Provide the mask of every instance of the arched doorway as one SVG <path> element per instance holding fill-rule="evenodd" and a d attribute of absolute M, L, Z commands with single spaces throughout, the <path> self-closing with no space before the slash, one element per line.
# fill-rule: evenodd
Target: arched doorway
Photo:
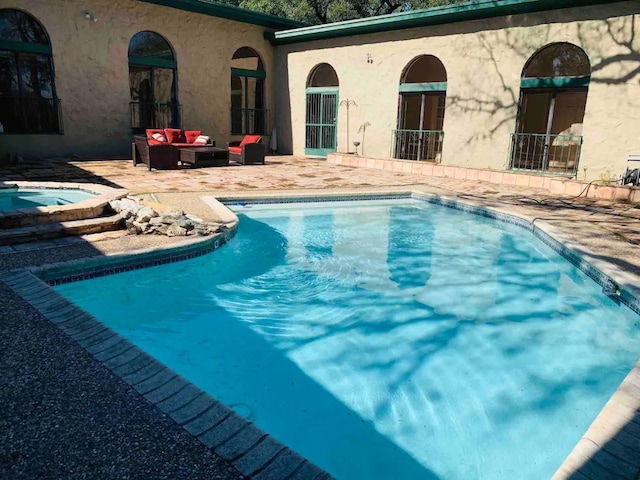
<path fill-rule="evenodd" d="M 177 99 L 177 80 L 176 76 L 177 64 L 173 50 L 167 40 L 157 33 L 149 31 L 142 31 L 133 36 L 130 42 L 128 53 L 129 63 L 131 127 L 134 132 L 141 132 L 148 128 L 181 128 L 181 117 L 180 106 Z"/>
<path fill-rule="evenodd" d="M 339 90 L 339 82 L 336 72 L 329 64 L 323 63 L 314 68 L 308 78 L 306 91 L 305 150 L 305 155 L 324 156 L 331 152 L 335 152 L 337 148 L 337 121 Z"/>
<path fill-rule="evenodd" d="M 236 135 L 256 134 L 263 135 L 268 134 L 268 111 L 265 107 L 264 86 L 266 74 L 262 60 L 256 51 L 248 47 L 241 47 L 233 54 L 231 64 L 231 134 Z"/>
<path fill-rule="evenodd" d="M 446 96 L 447 78 L 445 67 L 439 59 L 432 55 L 422 55 L 412 60 L 405 68 L 400 81 L 397 129 L 393 131 L 392 157 L 400 159 L 441 162 L 444 132 L 443 128 Z"/>
<path fill-rule="evenodd" d="M 582 141 L 582 126 L 585 112 L 591 69 L 588 57 L 582 49 L 570 43 L 553 43 L 542 48 L 531 57 L 524 67 L 522 78 L 516 132 L 512 135 L 510 161 L 511 168 L 552 173 L 574 175 L 577 171 Z"/>
<path fill-rule="evenodd" d="M 62 133 L 59 102 L 56 94 L 54 68 L 51 43 L 47 34 L 41 23 L 28 13 L 14 9 L 0 9 L 0 133 Z"/>

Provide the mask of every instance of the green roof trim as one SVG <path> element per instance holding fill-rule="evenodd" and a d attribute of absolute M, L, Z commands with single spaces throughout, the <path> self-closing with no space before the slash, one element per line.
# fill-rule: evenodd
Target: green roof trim
<path fill-rule="evenodd" d="M 310 26 L 266 34 L 274 44 L 279 45 L 373 33 L 483 19 L 502 16 L 601 4 L 615 3 L 621 0 L 472 0 L 463 3 L 418 10 L 413 10 L 392 14 L 320 25 Z"/>
<path fill-rule="evenodd" d="M 161 59 L 157 58 L 145 57 L 141 57 L 129 56 L 129 63 L 136 65 L 148 66 L 164 68 L 175 69 L 177 68 L 177 62 L 174 60 Z"/>
<path fill-rule="evenodd" d="M 423 83 L 406 83 L 400 84 L 399 91 L 401 93 L 409 93 L 432 92 L 445 92 L 447 88 L 447 82 L 427 82 Z"/>
<path fill-rule="evenodd" d="M 39 54 L 52 54 L 52 49 L 51 45 L 42 44 L 29 42 L 18 42 L 14 41 L 0 40 L 0 50 L 4 50 L 25 52 Z"/>
<path fill-rule="evenodd" d="M 339 88 L 340 87 L 337 86 L 333 87 L 307 87 L 306 89 L 306 93 L 312 93 L 310 94 L 317 93 L 337 93 L 339 92 Z"/>
<path fill-rule="evenodd" d="M 525 78 L 521 79 L 521 88 L 556 88 L 587 87 L 590 82 L 590 76 L 581 76 L 579 77 L 551 77 Z"/>
<path fill-rule="evenodd" d="M 266 78 L 266 72 L 262 70 L 253 70 L 247 69 L 237 68 L 231 67 L 231 76 L 244 77 L 260 78 L 262 79 Z"/>
<path fill-rule="evenodd" d="M 178 9 L 226 19 L 265 27 L 276 30 L 288 29 L 306 26 L 309 24 L 280 17 L 274 15 L 257 12 L 226 4 L 205 0 L 138 0 L 144 2 Z"/>

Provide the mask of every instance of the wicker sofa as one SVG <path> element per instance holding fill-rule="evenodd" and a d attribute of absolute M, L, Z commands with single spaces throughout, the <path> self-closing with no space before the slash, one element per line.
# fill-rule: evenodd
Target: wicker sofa
<path fill-rule="evenodd" d="M 199 148 L 216 146 L 214 141 L 201 145 L 185 142 L 176 142 L 172 143 L 162 142 L 153 139 L 149 133 L 146 135 L 138 135 L 134 136 L 132 146 L 132 157 L 134 166 L 140 163 L 147 165 L 148 169 L 174 169 L 178 167 L 179 153 L 179 148 Z"/>

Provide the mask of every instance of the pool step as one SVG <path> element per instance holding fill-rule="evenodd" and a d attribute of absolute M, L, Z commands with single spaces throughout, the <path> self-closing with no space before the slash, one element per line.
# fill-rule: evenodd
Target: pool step
<path fill-rule="evenodd" d="M 123 225 L 122 218 L 118 213 L 110 216 L 86 219 L 74 220 L 55 223 L 47 223 L 24 227 L 4 229 L 0 229 L 0 245 L 12 245 L 20 243 L 31 242 L 61 237 L 82 235 L 122 229 Z"/>

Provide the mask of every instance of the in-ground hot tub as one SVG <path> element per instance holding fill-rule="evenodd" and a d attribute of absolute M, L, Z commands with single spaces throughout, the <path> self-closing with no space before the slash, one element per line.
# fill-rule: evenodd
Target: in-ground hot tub
<path fill-rule="evenodd" d="M 55 206 L 72 204 L 93 198 L 97 195 L 84 190 L 74 189 L 46 188 L 16 188 L 0 189 L 0 211 L 7 211 L 44 206 Z"/>
<path fill-rule="evenodd" d="M 36 241 L 41 239 L 101 232 L 120 228 L 120 216 L 114 215 L 109 206 L 109 202 L 127 196 L 128 190 L 92 183 L 50 182 L 33 182 L 19 181 L 10 183 L 0 182 L 0 245 L 10 245 L 17 243 Z"/>

